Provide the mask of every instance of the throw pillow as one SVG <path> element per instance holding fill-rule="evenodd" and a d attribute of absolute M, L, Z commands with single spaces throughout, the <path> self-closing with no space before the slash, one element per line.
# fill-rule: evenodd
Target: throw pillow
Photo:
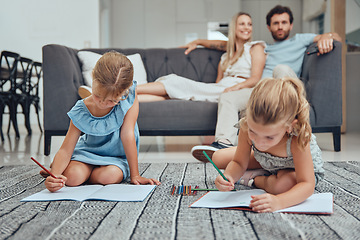
<path fill-rule="evenodd" d="M 92 71 L 95 66 L 97 61 L 99 60 L 102 55 L 93 52 L 87 51 L 78 51 L 78 56 L 82 64 L 82 72 L 84 79 L 86 85 L 91 87 L 92 85 Z M 141 55 L 138 53 L 132 55 L 128 55 L 127 58 L 132 62 L 134 70 L 134 74 L 133 79 L 135 82 L 136 80 L 138 85 L 147 83 L 147 76 L 145 68 L 141 58 Z"/>
<path fill-rule="evenodd" d="M 140 54 L 138 53 L 130 55 L 128 55 L 127 56 L 127 58 L 132 62 L 134 70 L 134 74 L 133 79 L 134 80 L 137 82 L 137 85 L 143 84 L 147 83 L 147 75 L 142 59 Z"/>

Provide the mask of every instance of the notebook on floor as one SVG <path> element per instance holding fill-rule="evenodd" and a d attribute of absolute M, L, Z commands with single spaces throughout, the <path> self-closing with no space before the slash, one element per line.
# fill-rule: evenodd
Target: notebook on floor
<path fill-rule="evenodd" d="M 116 201 L 125 201 L 129 202 L 142 201 L 153 191 L 156 185 L 136 185 L 114 184 L 104 185 L 86 185 L 74 187 L 68 187 L 66 186 L 55 192 L 51 192 L 46 189 L 23 199 L 20 201 L 47 201 L 70 200 L 80 201 L 91 200 Z"/>
<path fill-rule="evenodd" d="M 251 195 L 259 195 L 265 193 L 265 191 L 261 189 L 254 189 L 252 190 L 245 190 L 226 192 L 209 192 L 192 204 L 191 203 L 190 207 L 195 208 L 221 208 L 230 209 L 247 210 L 252 211 L 249 207 L 251 199 Z M 333 214 L 333 193 L 315 193 L 303 202 L 294 206 L 280 210 L 275 212 L 297 213 L 318 214 Z"/>

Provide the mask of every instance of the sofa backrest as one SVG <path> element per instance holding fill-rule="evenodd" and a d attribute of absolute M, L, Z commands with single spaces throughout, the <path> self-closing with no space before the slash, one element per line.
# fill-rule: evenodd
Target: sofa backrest
<path fill-rule="evenodd" d="M 84 80 L 82 74 L 81 63 L 77 55 L 79 50 L 56 44 L 50 44 L 43 47 L 43 68 L 44 90 L 44 129 L 61 130 L 67 129 L 69 120 L 66 114 L 79 98 L 78 91 L 79 86 L 84 85 Z M 159 77 L 173 73 L 189 78 L 196 81 L 209 82 L 215 82 L 217 75 L 217 71 L 218 63 L 223 52 L 221 51 L 200 48 L 193 51 L 188 55 L 184 54 L 185 49 L 178 48 L 166 49 L 113 49 L 81 49 L 101 54 L 113 50 L 117 51 L 126 55 L 138 53 L 141 55 L 147 74 L 147 78 L 148 82 L 153 82 Z M 57 106 L 55 110 L 53 106 Z"/>
<path fill-rule="evenodd" d="M 81 49 L 85 51 L 89 51 L 101 54 L 113 50 L 128 55 L 138 53 L 141 55 L 147 74 L 147 78 L 148 82 L 153 82 L 158 78 L 172 73 L 197 81 L 210 83 L 216 80 L 218 64 L 221 56 L 224 52 L 221 51 L 199 48 L 193 51 L 188 55 L 184 54 L 185 49 L 181 48 L 158 49 L 126 49 L 113 48 L 109 49 Z"/>

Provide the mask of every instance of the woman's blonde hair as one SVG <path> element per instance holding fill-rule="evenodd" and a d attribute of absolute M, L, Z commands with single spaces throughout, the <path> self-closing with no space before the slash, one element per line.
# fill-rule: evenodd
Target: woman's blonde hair
<path fill-rule="evenodd" d="M 229 30 L 227 46 L 227 52 L 226 57 L 221 67 L 224 72 L 228 66 L 231 65 L 237 61 L 239 57 L 241 57 L 244 51 L 244 47 L 238 51 L 237 52 L 236 45 L 236 39 L 237 41 L 236 35 L 237 21 L 240 16 L 245 15 L 251 18 L 250 14 L 244 12 L 240 12 L 236 14 L 235 14 L 232 19 L 229 26 Z M 250 37 L 246 42 L 252 41 Z"/>
<path fill-rule="evenodd" d="M 299 79 L 287 77 L 286 78 L 278 79 L 270 78 L 261 80 L 256 86 L 253 91 L 248 102 L 245 119 L 242 120 L 240 124 L 246 128 L 246 118 L 251 118 L 256 123 L 265 125 L 283 122 L 287 125 L 290 126 L 295 118 L 297 121 L 293 129 L 293 133 L 298 136 L 298 143 L 303 149 L 310 140 L 312 130 L 309 121 L 309 106 L 304 89 L 303 84 Z"/>
<path fill-rule="evenodd" d="M 104 54 L 97 62 L 92 72 L 93 76 L 93 82 L 97 81 L 96 82 L 100 84 L 102 88 L 104 88 L 107 93 L 105 97 L 110 96 L 117 97 L 123 92 L 131 86 L 133 81 L 133 66 L 129 59 L 124 55 L 115 51 L 111 51 Z"/>

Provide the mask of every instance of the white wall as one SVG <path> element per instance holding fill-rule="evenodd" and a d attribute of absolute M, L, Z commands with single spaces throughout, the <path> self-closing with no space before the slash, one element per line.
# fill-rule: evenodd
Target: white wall
<path fill-rule="evenodd" d="M 356 4 L 355 0 L 346 0 L 346 5 L 345 12 L 346 16 L 345 21 L 346 28 L 345 33 L 347 34 L 352 32 L 360 28 L 360 6 Z M 331 18 L 330 20 L 331 14 L 331 1 L 326 1 L 327 7 L 326 6 L 325 19 L 325 32 L 330 32 L 331 25 Z"/>
<path fill-rule="evenodd" d="M 294 27 L 290 36 L 302 32 L 302 0 L 101 0 L 109 4 L 102 5 L 110 9 L 110 47 L 125 48 L 134 48 L 175 47 L 186 44 L 190 38 L 207 38 L 207 26 L 208 22 L 217 22 L 226 23 L 230 21 L 232 16 L 240 11 L 248 12 L 252 15 L 253 23 L 253 40 L 264 40 L 268 42 L 274 42 L 267 28 L 265 17 L 269 10 L 278 4 L 288 6 L 292 9 L 294 17 Z"/>
<path fill-rule="evenodd" d="M 30 0 L 0 0 L 0 27 L 1 31 L 0 48 L 4 50 L 14 51 L 25 57 L 29 57 L 37 61 L 42 61 L 42 54 L 41 49 L 43 45 L 51 43 L 61 44 L 76 48 L 83 48 L 87 44 L 93 47 L 99 47 L 99 5 L 98 0 Z"/>
<path fill-rule="evenodd" d="M 99 0 L 4 0 L 0 0 L 0 51 L 5 50 L 17 52 L 22 56 L 38 61 L 42 62 L 42 46 L 53 43 L 60 44 L 76 48 L 92 47 L 97 48 L 100 40 L 99 31 Z M 31 119 L 31 123 L 35 128 L 37 123 L 36 115 L 32 106 Z M 18 114 L 18 123 L 23 124 L 23 114 Z M 4 126 L 7 126 L 7 114 L 4 118 Z M 42 101 L 42 87 L 40 90 Z M 42 120 L 42 110 L 41 113 L 41 122 Z"/>
<path fill-rule="evenodd" d="M 228 22 L 234 14 L 241 10 L 240 7 L 241 0 L 102 0 L 106 2 L 110 1 L 111 15 L 110 26 L 111 24 L 110 41 L 111 47 L 124 48 L 169 48 L 184 45 L 189 35 L 193 36 L 195 35 L 199 38 L 207 38 L 207 23 L 213 21 Z"/>
<path fill-rule="evenodd" d="M 356 0 L 346 0 L 346 10 L 345 8 L 346 14 L 346 34 L 349 33 L 353 32 L 354 30 L 358 30 L 360 27 L 360 6 L 354 1 Z"/>

